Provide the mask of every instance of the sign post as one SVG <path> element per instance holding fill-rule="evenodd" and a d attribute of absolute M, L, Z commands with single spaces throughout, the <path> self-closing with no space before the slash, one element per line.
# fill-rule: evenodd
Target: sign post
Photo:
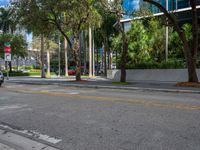
<path fill-rule="evenodd" d="M 6 63 L 7 69 L 7 80 L 9 80 L 9 71 L 8 66 L 9 68 L 9 61 L 11 64 L 12 59 L 11 58 L 11 46 L 9 42 L 5 42 L 7 43 L 4 43 L 4 50 L 5 54 L 4 58 Z"/>

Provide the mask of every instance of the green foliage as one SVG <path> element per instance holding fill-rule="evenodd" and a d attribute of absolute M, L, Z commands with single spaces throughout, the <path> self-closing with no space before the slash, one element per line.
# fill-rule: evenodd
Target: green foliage
<path fill-rule="evenodd" d="M 53 41 L 53 38 L 49 36 L 50 37 L 45 37 L 44 40 L 44 50 L 46 50 L 47 52 L 47 50 L 51 52 L 55 52 L 58 48 L 58 45 L 54 39 Z M 32 47 L 33 49 L 37 49 L 40 50 L 41 46 L 41 39 L 39 37 L 35 36 L 34 35 L 32 43 Z"/>
<path fill-rule="evenodd" d="M 10 42 L 12 51 L 12 56 L 20 57 L 25 58 L 23 57 L 27 56 L 27 44 L 24 38 L 22 37 L 24 36 L 19 35 L 3 34 L 4 35 L 0 35 L 0 57 L 4 57 L 4 43 L 6 42 Z"/>
<path fill-rule="evenodd" d="M 178 58 L 178 59 L 182 58 L 183 60 L 184 56 L 184 50 L 183 45 L 177 32 L 172 32 L 170 36 L 169 47 L 169 57 L 174 58 Z M 192 26 L 189 24 L 184 24 L 183 27 L 184 32 L 185 30 L 186 37 L 188 41 L 190 46 L 192 46 Z"/>
<path fill-rule="evenodd" d="M 162 24 L 162 20 L 160 19 L 153 18 L 148 21 L 148 25 L 146 29 L 147 30 L 148 38 L 148 42 L 149 48 L 151 52 L 151 56 L 153 60 L 154 59 L 159 62 L 161 62 L 164 58 L 165 60 L 165 40 L 166 42 L 165 35 L 165 28 Z"/>
<path fill-rule="evenodd" d="M 149 39 L 146 29 L 145 31 L 145 27 L 142 21 L 134 21 L 132 24 L 131 30 L 127 33 L 129 38 L 129 48 L 128 46 L 129 52 L 129 58 L 128 64 L 133 64 L 145 61 L 149 61 L 150 57 L 150 53 L 148 45 L 148 37 Z"/>
<path fill-rule="evenodd" d="M 130 64 L 126 67 L 129 69 L 181 69 L 186 68 L 185 64 L 181 59 L 180 61 L 174 60 L 168 60 L 170 61 L 165 62 L 167 61 L 157 62 L 153 61 L 147 62 L 143 62 L 135 64 Z"/>
<path fill-rule="evenodd" d="M 13 33 L 13 32 L 16 28 L 17 20 L 18 22 L 18 17 L 17 17 L 15 12 L 13 8 L 11 7 L 5 8 L 1 7 L 3 8 L 0 8 L 0 28 L 3 32 L 4 33 L 9 33 L 9 32 Z"/>
<path fill-rule="evenodd" d="M 164 69 L 164 68 L 168 69 L 171 68 L 185 68 L 183 49 L 183 45 L 177 33 L 170 28 L 169 29 L 169 59 L 172 60 L 167 62 L 163 61 L 165 58 L 165 28 L 162 24 L 162 19 L 161 21 L 154 18 L 152 18 L 148 20 L 135 20 L 133 21 L 131 29 L 126 33 L 129 39 L 128 56 L 128 62 L 126 68 L 129 69 L 139 68 L 144 69 L 153 68 L 151 69 L 159 68 Z M 122 54 L 120 53 L 122 48 L 122 39 L 120 34 L 112 39 L 112 48 L 113 50 L 118 52 L 118 55 Z M 182 27 L 185 31 L 187 38 L 191 46 L 192 36 L 192 29 L 190 24 L 186 24 Z M 118 58 L 117 62 L 118 66 L 121 62 Z M 175 61 L 176 59 L 180 61 Z M 199 66 L 199 63 L 196 65 Z M 121 56 L 117 57 L 120 58 Z M 119 68 L 119 66 L 116 67 Z"/>

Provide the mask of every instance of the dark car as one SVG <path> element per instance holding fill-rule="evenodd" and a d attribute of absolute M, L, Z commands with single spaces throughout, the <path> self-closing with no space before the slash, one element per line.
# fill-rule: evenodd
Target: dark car
<path fill-rule="evenodd" d="M 4 76 L 2 72 L 0 70 L 0 87 L 4 81 Z"/>

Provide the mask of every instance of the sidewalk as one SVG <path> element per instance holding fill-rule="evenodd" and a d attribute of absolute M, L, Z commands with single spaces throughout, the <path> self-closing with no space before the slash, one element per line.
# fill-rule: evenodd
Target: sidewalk
<path fill-rule="evenodd" d="M 60 150 L 58 149 L 47 145 L 30 139 L 17 134 L 11 132 L 3 129 L 0 129 L 0 150 Z"/>
<path fill-rule="evenodd" d="M 66 86 L 84 88 L 96 88 L 111 89 L 130 90 L 150 91 L 167 92 L 173 92 L 178 93 L 176 92 L 187 93 L 193 93 L 200 94 L 200 88 L 184 87 L 179 87 L 175 86 L 176 82 L 168 82 L 142 81 L 137 81 L 126 84 L 127 85 L 118 84 L 114 82 L 103 77 L 87 78 L 83 79 L 83 81 L 79 82 L 75 82 L 75 77 L 63 78 L 62 77 L 58 78 L 44 79 L 37 77 L 12 77 L 14 78 L 10 78 L 7 82 L 6 80 L 5 83 L 11 83 L 26 84 L 45 85 L 55 85 Z"/>

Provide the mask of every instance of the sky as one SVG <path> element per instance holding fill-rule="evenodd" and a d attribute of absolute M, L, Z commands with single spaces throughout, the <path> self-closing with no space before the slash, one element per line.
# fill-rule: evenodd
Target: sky
<path fill-rule="evenodd" d="M 5 6 L 5 5 L 9 4 L 9 0 L 0 0 L 0 6 Z"/>
<path fill-rule="evenodd" d="M 124 5 L 123 3 L 124 8 L 127 12 L 132 13 L 134 11 L 139 9 L 139 4 L 140 0 L 124 0 Z"/>

